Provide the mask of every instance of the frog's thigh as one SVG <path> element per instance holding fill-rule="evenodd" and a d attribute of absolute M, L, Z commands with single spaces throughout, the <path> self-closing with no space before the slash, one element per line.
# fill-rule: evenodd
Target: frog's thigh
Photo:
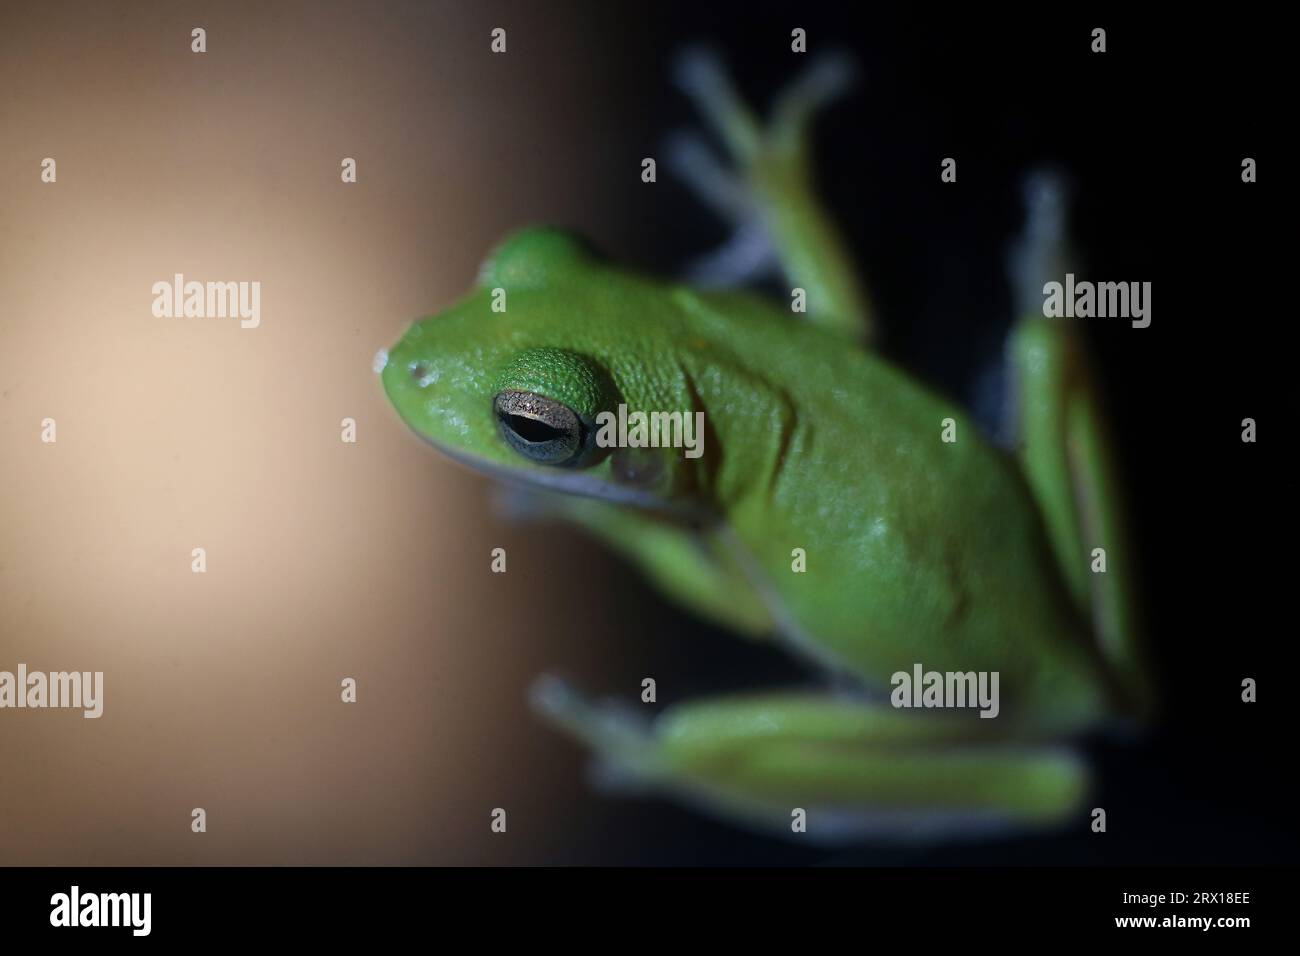
<path fill-rule="evenodd" d="M 618 715 L 572 696 L 555 718 L 594 747 L 605 763 L 656 788 L 666 790 L 730 818 L 781 833 L 797 834 L 798 810 L 805 812 L 809 838 L 833 841 L 859 836 L 909 838 L 977 833 L 1054 823 L 1078 806 L 1087 788 L 1086 770 L 1073 754 L 1052 748 L 1004 741 L 989 726 L 997 721 L 900 711 L 817 694 L 777 694 L 701 701 L 673 707 L 652 723 L 620 726 Z"/>
<path fill-rule="evenodd" d="M 682 705 L 665 713 L 653 727 L 665 770 L 681 777 L 687 789 L 726 810 L 789 829 L 796 807 L 807 811 L 809 829 L 825 824 L 833 838 L 851 832 L 912 836 L 1051 822 L 1078 805 L 1086 788 L 1086 772 L 1076 757 L 1061 750 L 1000 741 L 975 714 L 956 717 L 902 711 L 813 694 L 723 699 Z"/>

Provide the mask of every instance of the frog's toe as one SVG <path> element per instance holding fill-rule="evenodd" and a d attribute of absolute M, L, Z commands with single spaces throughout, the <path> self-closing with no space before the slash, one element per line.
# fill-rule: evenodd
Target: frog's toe
<path fill-rule="evenodd" d="M 687 281 L 694 286 L 707 289 L 722 289 L 740 286 L 779 274 L 779 261 L 769 233 L 760 223 L 750 223 L 737 228 L 727 242 L 689 264 L 686 271 Z"/>
<path fill-rule="evenodd" d="M 669 136 L 664 145 L 664 154 L 671 171 L 688 186 L 700 200 L 722 218 L 734 225 L 755 219 L 758 208 L 753 194 L 738 175 L 728 169 L 701 135 L 690 131 L 680 130 Z"/>
<path fill-rule="evenodd" d="M 691 99 L 709 127 L 722 140 L 734 160 L 743 165 L 753 158 L 760 146 L 761 132 L 758 122 L 735 88 L 718 53 L 710 47 L 694 46 L 683 49 L 676 58 L 673 68 L 673 77 L 679 88 Z"/>
<path fill-rule="evenodd" d="M 682 47 L 674 57 L 671 67 L 671 73 L 673 80 L 683 92 L 690 96 L 700 95 L 712 88 L 726 82 L 726 74 L 721 57 L 714 48 L 702 43 L 697 43 Z"/>
<path fill-rule="evenodd" d="M 650 719 L 636 712 L 632 707 L 614 701 L 597 701 L 579 691 L 569 682 L 555 675 L 544 675 L 536 680 L 530 690 L 530 702 L 535 712 L 602 754 L 632 758 L 642 756 L 648 750 L 652 740 Z"/>

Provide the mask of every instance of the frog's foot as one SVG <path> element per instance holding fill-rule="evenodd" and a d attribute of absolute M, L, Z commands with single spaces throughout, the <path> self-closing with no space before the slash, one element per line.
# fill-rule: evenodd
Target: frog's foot
<path fill-rule="evenodd" d="M 695 47 L 684 50 L 675 63 L 675 79 L 680 89 L 694 101 L 705 120 L 722 141 L 740 170 L 746 172 L 766 158 L 806 156 L 808 148 L 808 127 L 816 113 L 851 89 L 858 73 L 850 56 L 840 52 L 831 52 L 813 57 L 807 70 L 786 87 L 775 102 L 770 123 L 764 129 L 736 91 L 719 56 L 709 48 Z"/>
<path fill-rule="evenodd" d="M 692 131 L 679 131 L 668 139 L 665 145 L 665 154 L 672 171 L 690 187 L 701 201 L 723 219 L 735 226 L 757 221 L 759 217 L 753 197 L 741 179 L 725 166 L 702 136 Z"/>
<path fill-rule="evenodd" d="M 816 198 L 811 181 L 811 127 L 813 116 L 851 86 L 856 72 L 849 57 L 831 53 L 811 58 L 811 65 L 776 99 L 769 122 L 762 125 L 737 93 L 717 55 L 705 49 L 690 49 L 680 56 L 675 69 L 677 83 L 692 100 L 725 149 L 734 169 L 727 169 L 698 137 L 680 136 L 670 143 L 668 157 L 671 166 L 702 198 L 737 230 L 737 236 L 708 261 L 713 276 L 734 282 L 759 276 L 776 261 L 792 285 L 806 291 L 809 319 L 855 341 L 866 338 L 870 330 L 869 306 L 834 226 Z"/>
<path fill-rule="evenodd" d="M 721 289 L 734 287 L 768 278 L 774 275 L 779 266 L 767 232 L 758 223 L 746 223 L 736 228 L 725 243 L 690 263 L 685 270 L 685 281 L 694 287 L 706 289 Z"/>
<path fill-rule="evenodd" d="M 727 819 L 776 834 L 823 843 L 841 843 L 857 839 L 916 840 L 976 837 L 1058 824 L 1079 807 L 1088 787 L 1086 770 L 1073 753 L 1041 743 L 1008 740 L 975 715 L 912 714 L 815 693 L 754 695 L 677 705 L 651 721 L 625 709 L 593 703 L 551 677 L 537 684 L 533 701 L 541 713 L 592 748 L 602 764 L 601 778 L 666 792 Z"/>
<path fill-rule="evenodd" d="M 593 776 L 605 789 L 637 790 L 660 775 L 663 769 L 655 752 L 652 718 L 633 710 L 630 706 L 611 701 L 599 702 L 591 700 L 562 679 L 553 675 L 546 675 L 536 680 L 530 690 L 530 701 L 535 711 L 572 736 L 586 744 L 601 758 L 593 769 Z"/>
<path fill-rule="evenodd" d="M 693 286 L 708 288 L 732 287 L 771 277 L 779 273 L 780 264 L 776 249 L 751 194 L 739 177 L 725 168 L 703 138 L 693 133 L 681 132 L 670 139 L 666 148 L 667 159 L 672 169 L 696 194 L 701 201 L 731 225 L 732 235 L 722 246 L 700 258 L 687 267 L 685 278 Z"/>

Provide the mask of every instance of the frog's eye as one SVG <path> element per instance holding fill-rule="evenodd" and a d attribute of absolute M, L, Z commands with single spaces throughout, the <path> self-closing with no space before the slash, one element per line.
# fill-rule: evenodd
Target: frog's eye
<path fill-rule="evenodd" d="M 543 464 L 560 465 L 572 463 L 581 456 L 585 448 L 588 430 L 575 412 L 560 402 L 534 393 L 514 390 L 503 390 L 494 397 L 494 410 L 502 436 L 513 449 L 528 459 Z"/>

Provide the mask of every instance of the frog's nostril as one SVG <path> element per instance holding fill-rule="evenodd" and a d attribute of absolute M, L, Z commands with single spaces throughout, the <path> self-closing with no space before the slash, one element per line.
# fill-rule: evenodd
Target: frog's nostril
<path fill-rule="evenodd" d="M 416 380 L 416 383 L 419 388 L 425 388 L 437 381 L 438 375 L 436 371 L 431 370 L 428 364 L 422 361 L 418 361 L 411 364 L 410 369 L 411 376 Z"/>

